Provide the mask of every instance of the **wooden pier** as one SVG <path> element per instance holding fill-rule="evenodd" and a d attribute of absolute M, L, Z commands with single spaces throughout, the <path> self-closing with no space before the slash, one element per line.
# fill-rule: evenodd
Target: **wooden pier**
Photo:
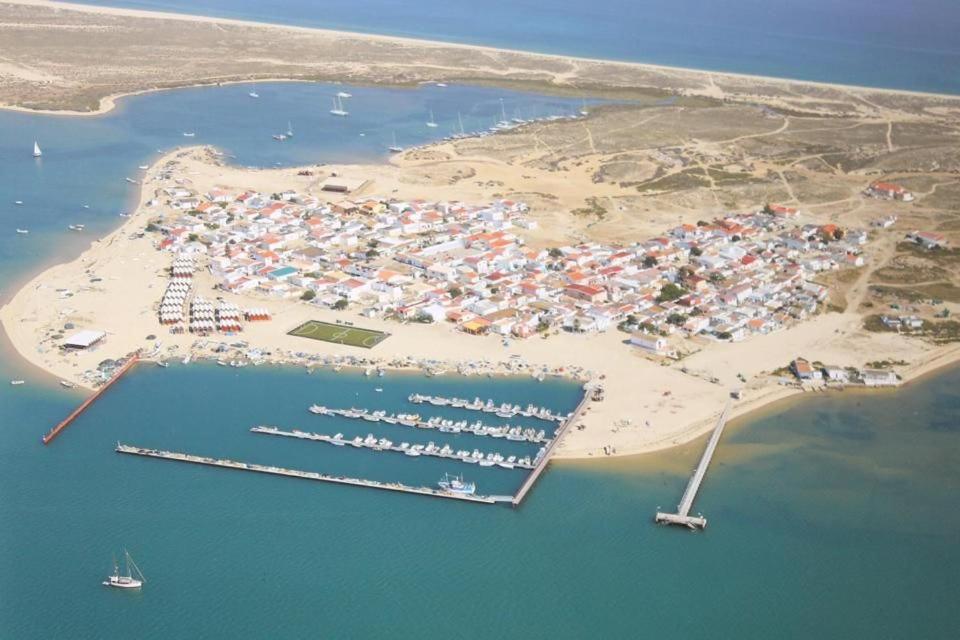
<path fill-rule="evenodd" d="M 557 445 L 571 425 L 578 419 L 590 400 L 590 395 L 587 391 L 576 408 L 561 425 L 557 431 L 556 435 L 546 447 L 543 454 L 534 468 L 513 498 L 512 503 L 512 507 L 518 507 L 531 489 L 547 466 Z"/>
<path fill-rule="evenodd" d="M 482 504 L 494 504 L 505 500 L 505 496 L 491 496 L 458 494 L 425 487 L 416 487 L 399 483 L 388 483 L 371 480 L 341 476 L 332 476 L 321 473 L 248 463 L 225 459 L 218 459 L 183 453 L 151 449 L 117 443 L 116 451 L 120 453 L 160 459 L 274 475 L 290 477 L 404 493 L 421 495 Z"/>
<path fill-rule="evenodd" d="M 660 523 L 682 525 L 692 529 L 702 529 L 706 527 L 707 521 L 703 516 L 690 516 L 689 514 L 700 487 L 724 429 L 732 402 L 729 398 L 709 439 L 703 454 L 688 484 L 680 502 L 676 513 L 668 513 L 658 512 L 655 517 L 655 522 Z"/>
<path fill-rule="evenodd" d="M 105 392 L 121 377 L 134 366 L 139 359 L 139 354 L 135 354 L 128 359 L 113 375 L 110 379 L 106 382 L 64 419 L 43 436 L 42 440 L 44 445 L 48 444 L 52 441 Z"/>
<path fill-rule="evenodd" d="M 433 457 L 452 460 L 468 464 L 479 464 L 480 458 L 471 458 L 469 462 L 463 457 L 450 453 L 442 452 L 440 446 L 431 452 L 420 448 L 415 456 L 406 453 L 411 449 L 395 445 L 392 442 L 388 445 L 361 440 L 358 442 L 354 439 L 339 438 L 323 434 L 300 431 L 285 431 L 276 427 L 264 426 L 257 426 L 250 429 L 251 432 L 263 434 L 324 442 L 341 446 L 347 445 L 358 448 L 364 448 L 379 451 L 388 451 L 406 454 L 411 457 Z M 479 465 L 486 467 L 499 466 L 504 468 L 517 468 L 530 470 L 535 469 L 534 465 L 515 461 L 508 467 L 497 462 L 486 465 Z"/>

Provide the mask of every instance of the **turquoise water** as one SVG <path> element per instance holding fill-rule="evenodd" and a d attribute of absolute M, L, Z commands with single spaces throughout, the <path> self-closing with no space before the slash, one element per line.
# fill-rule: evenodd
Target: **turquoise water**
<path fill-rule="evenodd" d="M 642 459 L 623 470 L 561 465 L 549 470 L 521 509 L 464 504 L 128 457 L 111 452 L 116 440 L 308 469 L 429 482 L 453 464 L 249 434 L 247 427 L 261 420 L 329 432 L 353 426 L 306 413 L 310 401 L 403 408 L 402 396 L 414 390 L 543 402 L 562 410 L 573 405 L 575 389 L 533 381 L 443 380 L 393 374 L 376 381 L 354 374 L 200 366 L 160 368 L 146 366 L 122 381 L 48 449 L 39 444 L 39 435 L 77 400 L 76 395 L 24 388 L 15 393 L 2 387 L 0 538 L 0 629 L 11 638 L 97 638 L 118 625 L 142 638 L 333 637 L 483 638 L 497 635 L 570 638 L 659 636 L 709 639 L 734 628 L 739 638 L 812 637 L 950 638 L 960 619 L 956 609 L 959 519 L 954 500 L 960 487 L 956 371 L 894 395 L 821 397 L 728 434 L 698 504 L 711 521 L 702 535 L 652 525 L 652 512 L 677 500 L 686 478 Z M 116 593 L 98 586 L 116 548 L 128 546 L 150 582 L 141 594 Z M 485 488 L 510 489 L 519 477 L 509 471 L 467 467 L 465 472 Z M 700 444 L 667 455 L 685 467 L 696 458 Z M 393 439 L 407 430 L 382 424 L 374 430 Z"/>
<path fill-rule="evenodd" d="M 0 638 L 98 638 L 120 632 L 139 638 L 328 637 L 335 638 L 640 637 L 808 637 L 953 638 L 960 621 L 954 602 L 960 591 L 960 516 L 955 508 L 960 479 L 960 369 L 890 394 L 819 396 L 727 433 L 697 506 L 711 521 L 701 535 L 655 527 L 651 514 L 676 503 L 703 443 L 606 467 L 564 463 L 550 468 L 521 509 L 458 503 L 122 456 L 112 452 L 116 441 L 319 471 L 425 484 L 448 472 L 464 472 L 490 493 L 513 491 L 523 474 L 257 435 L 247 429 L 262 422 L 328 433 L 368 433 L 414 442 L 425 435 L 396 427 L 315 417 L 304 410 L 312 402 L 403 410 L 410 391 L 533 402 L 568 411 L 577 401 L 577 388 L 556 382 L 389 374 L 381 379 L 279 368 L 142 367 L 124 379 L 48 448 L 39 438 L 83 398 L 31 370 L 0 344 L 0 618 Z M 215 142 L 243 164 L 380 158 L 390 130 L 412 142 L 429 139 L 421 117 L 432 100 L 438 116 L 462 109 L 488 120 L 503 91 L 463 88 L 355 93 L 357 119 L 327 121 L 325 102 L 330 86 L 261 85 L 261 101 L 246 99 L 246 87 L 178 91 L 135 97 L 104 118 L 56 118 L 0 113 L 0 290 L 6 292 L 45 263 L 70 258 L 93 236 L 111 229 L 132 195 L 122 178 L 160 149 L 183 143 L 182 129 L 196 129 L 198 142 Z M 114 553 L 126 545 L 150 581 L 141 594 L 116 593 L 99 586 Z M 521 94 L 507 94 L 512 109 L 577 109 L 577 104 Z M 434 434 L 426 437 L 458 446 L 523 451 L 526 445 Z M 290 118 L 298 132 L 294 144 L 278 145 L 268 138 Z M 38 165 L 28 155 L 35 136 L 47 151 Z M 65 230 L 76 221 L 92 230 L 83 236 Z M 13 235 L 16 225 L 34 230 L 27 238 Z M 4 381 L 23 377 L 29 384 L 13 388 Z"/>
<path fill-rule="evenodd" d="M 787 0 L 672 0 L 602 0 L 591 2 L 568 0 L 487 0 L 479 4 L 471 0 L 428 0 L 414 3 L 401 0 L 323 0 L 288 0 L 266 3 L 255 0 L 83 0 L 90 4 L 131 7 L 441 40 L 562 54 L 653 63 L 694 68 L 891 88 L 960 94 L 960 4 L 952 0 L 810 0 L 800 3 Z"/>

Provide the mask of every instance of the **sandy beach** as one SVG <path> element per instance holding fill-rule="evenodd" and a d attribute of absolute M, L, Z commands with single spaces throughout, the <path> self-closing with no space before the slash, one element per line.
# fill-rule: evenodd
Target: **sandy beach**
<path fill-rule="evenodd" d="M 118 97 L 155 90 L 230 82 L 299 79 L 410 86 L 429 81 L 480 83 L 580 95 L 628 98 L 656 95 L 674 95 L 711 100 L 746 101 L 831 111 L 841 103 L 869 111 L 879 102 L 935 104 L 955 109 L 960 102 L 955 96 L 859 87 L 644 64 L 535 53 L 489 47 L 161 12 L 36 0 L 12 0 L 0 4 L 0 21 L 7 36 L 0 71 L 4 107 L 78 115 L 103 113 L 113 108 Z M 189 58 L 190 64 L 171 64 Z"/>
<path fill-rule="evenodd" d="M 862 366 L 870 353 L 909 363 L 897 369 L 906 380 L 957 360 L 959 347 L 934 347 L 923 341 L 889 333 L 869 333 L 861 330 L 861 317 L 854 313 L 826 313 L 788 329 L 736 343 L 707 343 L 679 362 L 655 362 L 625 344 L 625 334 L 615 331 L 590 335 L 561 334 L 515 341 L 505 349 L 497 338 L 465 336 L 450 325 L 399 324 L 320 308 L 297 301 L 234 295 L 213 289 L 213 277 L 203 271 L 195 277 L 197 290 L 212 299 L 221 296 L 243 307 L 267 307 L 274 318 L 270 322 L 249 323 L 241 338 L 278 361 L 298 361 L 289 354 L 303 352 L 331 357 L 366 358 L 369 363 L 440 361 L 452 372 L 462 362 L 488 362 L 490 372 L 509 373 L 508 362 L 526 362 L 525 374 L 542 370 L 571 373 L 602 382 L 607 399 L 591 403 L 578 428 L 571 429 L 558 450 L 559 458 L 591 458 L 628 455 L 670 448 L 691 441 L 709 430 L 733 387 L 744 389 L 744 398 L 734 405 L 735 417 L 804 391 L 769 374 L 799 355 L 837 365 Z M 208 348 L 195 348 L 196 336 L 168 334 L 157 322 L 155 309 L 166 283 L 171 254 L 156 251 L 152 235 L 137 237 L 155 211 L 145 205 L 158 186 L 157 171 L 172 160 L 178 163 L 174 173 L 202 191 L 216 186 L 274 191 L 285 187 L 310 192 L 317 178 L 297 175 L 297 168 L 254 171 L 217 165 L 207 150 L 176 151 L 159 158 L 144 176 L 140 207 L 122 226 L 69 263 L 52 267 L 29 281 L 0 312 L 0 319 L 15 349 L 29 361 L 58 378 L 89 386 L 82 374 L 107 358 L 118 358 L 139 349 L 150 353 L 161 340 L 158 357 L 213 356 Z M 293 337 L 286 333 L 308 319 L 330 321 L 347 320 L 392 334 L 384 343 L 369 351 Z M 365 196 L 385 187 L 397 190 L 396 197 L 446 197 L 450 188 L 433 189 L 395 179 L 403 173 L 395 165 L 327 167 L 341 175 L 375 176 Z M 61 352 L 57 338 L 67 322 L 78 328 L 95 328 L 108 332 L 104 343 L 89 351 Z M 209 346 L 231 339 L 213 338 Z"/>

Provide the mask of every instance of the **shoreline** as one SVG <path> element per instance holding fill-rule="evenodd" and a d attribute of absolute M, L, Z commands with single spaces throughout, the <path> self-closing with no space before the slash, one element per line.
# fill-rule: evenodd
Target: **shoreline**
<path fill-rule="evenodd" d="M 960 102 L 960 94 L 929 92 L 766 76 L 762 75 L 679 67 L 649 63 L 583 57 L 406 37 L 318 28 L 168 12 L 86 5 L 46 0 L 8 0 L 9 4 L 95 14 L 155 20 L 168 20 L 257 28 L 318 35 L 336 39 L 349 39 L 433 49 L 443 48 L 477 52 L 519 56 L 532 60 L 598 65 L 631 70 L 673 74 L 692 79 L 725 79 L 772 84 L 781 87 L 809 87 L 819 89 L 828 89 L 862 95 L 874 94 L 917 97 Z M 98 109 L 85 111 L 66 109 L 33 109 L 16 104 L 0 105 L 0 109 L 39 114 L 78 116 L 93 116 L 105 114 L 116 108 L 117 101 L 128 96 L 164 90 L 243 83 L 288 81 L 297 82 L 321 82 L 307 78 L 298 78 L 292 74 L 263 78 L 248 78 L 229 76 L 220 81 L 213 79 L 193 79 L 160 87 L 107 94 L 98 99 Z M 563 87 L 555 81 L 531 81 L 531 90 L 549 91 L 549 87 Z M 602 84 L 602 79 L 599 84 L 583 88 L 584 93 L 625 88 Z M 509 78 L 491 77 L 483 80 L 494 84 L 511 82 Z M 411 83 L 395 83 L 387 81 L 372 83 L 381 86 L 411 86 Z M 470 77 L 457 78 L 455 70 L 451 81 L 470 84 Z M 683 89 L 695 95 L 706 91 Z M 635 85 L 633 89 L 642 89 L 643 85 Z M 469 67 L 461 70 L 467 76 Z"/>
<path fill-rule="evenodd" d="M 625 349 L 616 331 L 591 337 L 562 335 L 513 343 L 509 353 L 520 353 L 526 368 L 512 369 L 493 348 L 495 342 L 481 337 L 467 337 L 441 325 L 414 327 L 339 315 L 297 302 L 237 296 L 237 302 L 260 304 L 279 310 L 272 321 L 249 329 L 238 338 L 273 354 L 264 364 L 310 366 L 304 358 L 290 355 L 295 351 L 307 352 L 311 357 L 356 360 L 355 368 L 380 367 L 417 373 L 435 367 L 456 376 L 459 363 L 482 363 L 470 373 L 527 375 L 535 371 L 561 371 L 579 383 L 605 373 L 608 400 L 591 403 L 580 424 L 590 424 L 589 432 L 571 430 L 560 444 L 555 458 L 565 460 L 616 461 L 669 449 L 696 441 L 712 429 L 718 408 L 727 394 L 727 384 L 714 384 L 646 360 Z M 150 280 L 140 281 L 133 270 L 138 260 L 145 277 L 155 274 L 170 257 L 154 249 L 151 238 L 131 239 L 129 233 L 160 212 L 143 207 L 152 196 L 156 177 L 172 159 L 184 169 L 196 169 L 207 146 L 174 149 L 155 159 L 142 178 L 136 207 L 130 217 L 104 237 L 93 241 L 75 260 L 47 267 L 29 279 L 0 310 L 4 331 L 17 356 L 55 378 L 69 380 L 90 389 L 62 356 L 56 363 L 41 349 L 40 334 L 23 323 L 36 322 L 42 313 L 25 305 L 58 287 L 71 288 L 70 278 L 82 273 L 84 264 L 99 271 L 114 263 L 132 261 L 104 282 L 125 280 L 144 300 L 123 298 L 130 292 L 120 291 L 121 305 L 116 314 L 128 313 L 144 325 L 126 323 L 120 318 L 91 317 L 85 323 L 108 331 L 108 341 L 95 351 L 71 355 L 76 360 L 86 358 L 88 368 L 104 357 L 119 357 L 145 345 L 135 334 L 155 333 L 170 354 L 159 358 L 181 358 L 187 353 L 197 354 L 195 336 L 168 336 L 155 326 Z M 346 317 L 392 333 L 392 341 L 376 353 L 359 353 L 341 345 L 300 343 L 285 334 L 285 328 L 307 317 L 327 320 Z M 736 426 L 763 411 L 800 397 L 805 391 L 793 385 L 778 385 L 760 372 L 750 376 L 761 383 L 733 406 L 731 420 Z M 960 345 L 929 349 L 910 357 L 912 364 L 898 370 L 906 384 L 960 361 Z M 819 317 L 820 328 L 808 321 L 808 332 L 817 335 L 849 317 L 830 313 Z M 254 171 L 270 184 L 277 184 L 278 175 L 295 174 L 299 167 Z M 208 165 L 220 173 L 249 179 L 251 171 L 228 165 Z M 632 432 L 624 443 L 609 435 L 609 428 L 618 424 Z M 657 425 L 621 424 L 628 415 L 633 421 L 648 416 Z M 49 314 L 61 299 L 56 298 L 37 307 Z M 630 383 L 631 378 L 651 381 L 640 390 Z M 210 344 L 230 341 L 222 336 L 211 336 Z M 598 453 L 616 441 L 612 455 Z M 83 277 L 72 288 L 83 295 Z M 783 331 L 766 337 L 790 340 Z M 392 367 L 390 362 L 405 362 L 410 366 Z M 763 367 L 781 364 L 764 360 Z"/>

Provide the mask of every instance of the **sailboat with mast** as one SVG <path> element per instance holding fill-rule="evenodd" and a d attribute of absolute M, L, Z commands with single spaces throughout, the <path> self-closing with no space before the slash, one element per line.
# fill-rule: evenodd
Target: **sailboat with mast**
<path fill-rule="evenodd" d="M 344 110 L 341 97 L 340 98 L 339 94 L 333 97 L 333 103 L 334 107 L 330 111 L 331 115 L 342 116 L 348 116 L 350 112 Z"/>
<path fill-rule="evenodd" d="M 434 128 L 438 127 L 438 124 L 436 123 L 432 109 L 431 109 L 429 113 L 430 115 L 429 119 L 426 124 L 427 127 Z"/>
<path fill-rule="evenodd" d="M 103 583 L 104 586 L 125 589 L 139 589 L 146 582 L 145 578 L 130 555 L 128 551 L 124 548 L 125 564 L 125 574 L 121 574 L 119 565 L 114 557 L 114 572 Z M 134 570 L 137 577 L 134 577 Z"/>
<path fill-rule="evenodd" d="M 396 134 L 394 130 L 392 137 L 392 141 L 393 139 L 392 145 L 387 148 L 392 153 L 398 153 L 404 151 L 403 147 L 398 146 Z"/>
<path fill-rule="evenodd" d="M 38 158 L 42 156 L 42 152 L 40 147 L 37 141 L 35 140 L 34 144 L 33 153 L 34 154 L 32 154 L 34 158 Z"/>

